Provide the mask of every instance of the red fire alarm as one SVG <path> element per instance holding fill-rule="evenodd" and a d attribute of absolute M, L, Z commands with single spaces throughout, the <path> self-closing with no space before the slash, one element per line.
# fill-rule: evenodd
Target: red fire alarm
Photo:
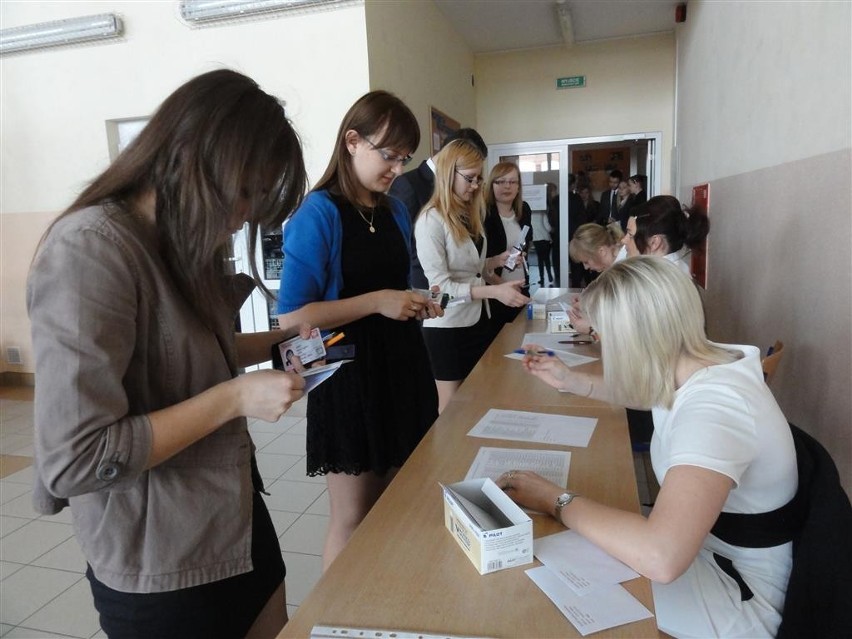
<path fill-rule="evenodd" d="M 676 23 L 684 23 L 686 20 L 687 7 L 686 3 L 681 3 L 675 6 L 675 17 Z"/>

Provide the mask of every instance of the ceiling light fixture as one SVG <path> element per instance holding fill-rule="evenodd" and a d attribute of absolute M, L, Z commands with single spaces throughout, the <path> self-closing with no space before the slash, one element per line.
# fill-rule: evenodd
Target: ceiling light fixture
<path fill-rule="evenodd" d="M 566 45 L 570 46 L 574 44 L 574 33 L 573 24 L 570 7 L 565 0 L 561 0 L 555 3 L 555 8 L 562 35 L 563 40 Z"/>
<path fill-rule="evenodd" d="M 276 12 L 301 10 L 306 11 L 317 8 L 326 8 L 331 5 L 340 5 L 349 3 L 353 0 L 180 0 L 180 15 L 186 21 L 192 23 L 201 23 L 224 20 L 228 20 Z"/>
<path fill-rule="evenodd" d="M 0 55 L 104 39 L 115 38 L 123 34 L 123 25 L 121 20 L 116 14 L 99 14 L 95 15 L 46 22 L 4 29 L 0 30 Z"/>

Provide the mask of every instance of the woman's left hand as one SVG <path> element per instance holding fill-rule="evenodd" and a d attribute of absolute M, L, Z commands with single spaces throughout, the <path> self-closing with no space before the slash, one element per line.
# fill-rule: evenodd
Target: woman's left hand
<path fill-rule="evenodd" d="M 486 259 L 486 272 L 490 272 L 495 270 L 496 268 L 500 268 L 504 266 L 509 256 L 509 251 L 507 250 L 498 255 L 490 257 Z"/>
<path fill-rule="evenodd" d="M 566 489 L 543 478 L 535 472 L 522 470 L 513 470 L 502 474 L 495 483 L 509 495 L 520 506 L 553 516 L 556 500 Z"/>

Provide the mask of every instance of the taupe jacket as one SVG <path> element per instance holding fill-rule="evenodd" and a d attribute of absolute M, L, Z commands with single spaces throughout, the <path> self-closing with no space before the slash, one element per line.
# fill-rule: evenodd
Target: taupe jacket
<path fill-rule="evenodd" d="M 144 471 L 153 439 L 147 414 L 194 396 L 235 375 L 233 332 L 218 335 L 204 326 L 175 287 L 159 255 L 153 231 L 117 207 L 84 209 L 56 222 L 39 251 L 29 276 L 27 296 L 35 356 L 35 458 L 37 470 L 33 498 L 38 512 L 55 513 L 70 502 L 75 535 L 96 577 L 111 588 L 127 592 L 161 592 L 212 582 L 251 570 L 252 445 L 244 418 L 235 419 L 155 468 Z M 237 308 L 223 309 L 227 326 Z"/>

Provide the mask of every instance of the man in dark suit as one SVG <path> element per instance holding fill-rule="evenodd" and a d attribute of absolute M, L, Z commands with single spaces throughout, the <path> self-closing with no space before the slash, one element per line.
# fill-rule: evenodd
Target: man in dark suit
<path fill-rule="evenodd" d="M 435 174 L 433 161 L 431 157 L 422 162 L 418 167 L 405 173 L 394 180 L 388 192 L 392 196 L 401 200 L 405 205 L 411 218 L 413 231 L 415 218 L 432 195 L 434 190 Z M 487 147 L 482 138 L 477 131 L 471 128 L 462 128 L 449 135 L 442 144 L 442 148 L 451 142 L 458 139 L 470 141 L 481 151 L 483 157 L 487 157 Z M 411 244 L 411 274 L 412 286 L 416 288 L 428 289 L 429 285 L 417 256 L 414 236 L 412 231 Z"/>
<path fill-rule="evenodd" d="M 602 192 L 600 200 L 600 204 L 596 221 L 605 226 L 610 222 L 616 220 L 618 213 L 617 201 L 618 199 L 618 186 L 623 177 L 622 171 L 616 169 L 610 172 L 609 177 L 609 189 Z"/>

